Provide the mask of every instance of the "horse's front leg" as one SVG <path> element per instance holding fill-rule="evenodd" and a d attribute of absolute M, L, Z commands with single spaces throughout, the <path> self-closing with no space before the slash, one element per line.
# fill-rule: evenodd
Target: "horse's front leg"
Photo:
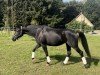
<path fill-rule="evenodd" d="M 65 59 L 63 63 L 63 64 L 67 64 L 71 54 L 71 47 L 66 43 L 67 50 L 67 54 Z"/>
<path fill-rule="evenodd" d="M 39 44 L 38 44 L 33 48 L 32 55 L 32 61 L 34 61 L 35 55 L 35 51 L 40 47 L 42 46 Z"/>
<path fill-rule="evenodd" d="M 48 54 L 47 46 L 43 45 L 42 46 L 42 47 L 45 53 L 47 60 L 47 65 L 49 65 L 51 60 L 50 59 L 49 55 Z"/>

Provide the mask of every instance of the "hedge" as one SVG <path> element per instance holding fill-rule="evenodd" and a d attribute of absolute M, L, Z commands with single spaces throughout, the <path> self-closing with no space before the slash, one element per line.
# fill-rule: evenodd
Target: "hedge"
<path fill-rule="evenodd" d="M 75 21 L 72 22 L 67 24 L 66 23 L 66 28 L 69 29 L 76 30 L 80 30 L 86 33 L 92 31 L 93 29 L 94 28 L 87 25 L 83 22 L 82 23 Z"/>

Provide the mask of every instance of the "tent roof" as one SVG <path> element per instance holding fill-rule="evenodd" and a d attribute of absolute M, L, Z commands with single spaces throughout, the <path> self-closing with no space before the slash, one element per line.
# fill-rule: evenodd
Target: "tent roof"
<path fill-rule="evenodd" d="M 88 26 L 93 27 L 93 25 L 82 13 L 82 11 L 74 20 L 73 18 L 73 22 L 75 20 L 79 22 L 83 22 L 87 24 Z"/>

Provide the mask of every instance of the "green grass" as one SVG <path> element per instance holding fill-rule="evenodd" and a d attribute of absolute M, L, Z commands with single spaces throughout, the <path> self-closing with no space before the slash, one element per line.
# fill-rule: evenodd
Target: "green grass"
<path fill-rule="evenodd" d="M 85 69 L 82 62 L 80 57 L 78 53 L 74 50 L 72 48 L 72 54 L 68 65 L 63 65 L 62 63 L 65 57 L 66 53 L 65 45 L 60 46 L 56 47 L 48 47 L 49 54 L 51 58 L 51 66 L 46 66 L 46 58 L 44 53 L 42 49 L 43 48 L 39 48 L 36 52 L 36 57 L 34 63 L 32 63 L 31 58 L 31 54 L 32 50 L 35 45 L 36 44 L 34 39 L 31 37 L 26 35 L 19 39 L 18 41 L 14 42 L 11 40 L 11 36 L 3 35 L 3 37 L 0 33 L 0 75 L 99 75 L 100 71 L 100 61 L 99 63 L 100 57 L 100 36 L 97 36 L 87 35 L 87 37 L 93 60 L 92 61 L 91 67 L 89 69 Z M 81 45 L 80 46 L 81 48 Z"/>

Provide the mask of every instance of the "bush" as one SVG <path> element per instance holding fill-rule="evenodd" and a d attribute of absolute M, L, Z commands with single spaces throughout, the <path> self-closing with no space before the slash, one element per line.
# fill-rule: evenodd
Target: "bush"
<path fill-rule="evenodd" d="M 4 26 L 4 23 L 0 23 L 0 28 Z"/>
<path fill-rule="evenodd" d="M 73 21 L 73 22 L 66 24 L 66 28 L 69 29 L 76 30 L 80 30 L 84 32 L 88 32 L 92 31 L 92 27 L 89 26 L 84 23 L 76 22 L 78 21 Z"/>

